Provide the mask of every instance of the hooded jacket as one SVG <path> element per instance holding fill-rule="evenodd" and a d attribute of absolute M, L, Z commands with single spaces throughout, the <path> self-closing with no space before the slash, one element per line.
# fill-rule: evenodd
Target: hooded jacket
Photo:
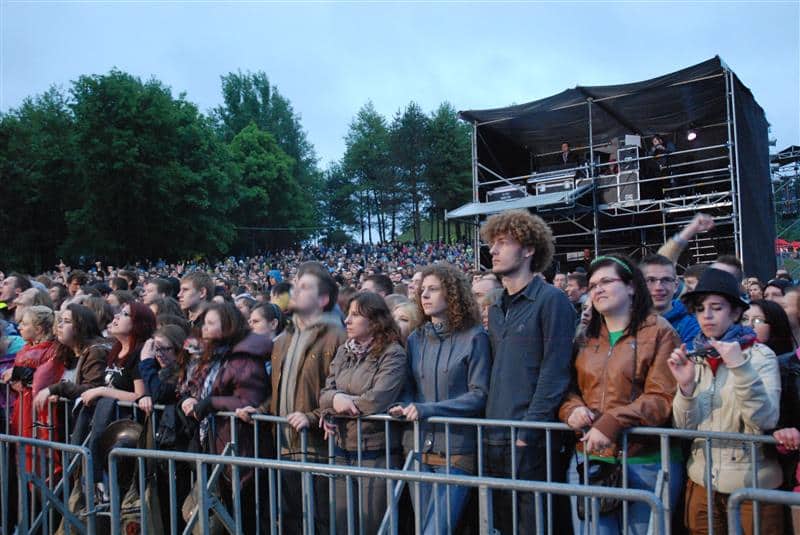
<path fill-rule="evenodd" d="M 688 350 L 691 351 L 694 346 L 694 340 L 700 331 L 700 327 L 694 315 L 690 314 L 683 303 L 677 298 L 672 301 L 672 310 L 662 315 L 672 326 L 678 333 L 681 339 L 682 343 L 686 344 Z"/>
<path fill-rule="evenodd" d="M 223 356 L 219 371 L 212 386 L 210 396 L 198 401 L 194 411 L 199 420 L 212 413 L 235 410 L 247 406 L 257 406 L 265 400 L 268 394 L 268 378 L 263 364 L 272 347 L 272 342 L 269 337 L 251 333 L 233 347 L 231 351 Z M 231 441 L 231 418 L 215 418 L 216 433 L 211 434 L 210 454 L 220 454 L 227 443 Z M 252 456 L 254 452 L 252 432 L 248 433 L 239 432 L 237 436 L 237 456 Z"/>

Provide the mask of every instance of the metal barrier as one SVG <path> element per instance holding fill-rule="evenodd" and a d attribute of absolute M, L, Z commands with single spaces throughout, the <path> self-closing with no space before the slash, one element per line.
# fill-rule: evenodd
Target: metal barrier
<path fill-rule="evenodd" d="M 730 535 L 743 535 L 743 530 L 741 522 L 740 508 L 744 501 L 754 501 L 754 506 L 759 502 L 766 502 L 791 506 L 800 506 L 800 493 L 788 491 L 767 490 L 754 488 L 742 488 L 731 494 L 728 500 L 727 520 L 728 524 L 728 530 Z"/>
<path fill-rule="evenodd" d="M 480 533 L 488 535 L 493 532 L 491 495 L 489 491 L 493 489 L 532 493 L 536 495 L 536 515 L 541 521 L 542 511 L 541 494 L 575 495 L 591 499 L 608 498 L 642 502 L 648 505 L 656 522 L 652 523 L 651 528 L 654 535 L 665 533 L 663 504 L 653 493 L 637 490 L 574 485 L 470 476 L 447 475 L 382 469 L 370 469 L 311 463 L 210 455 L 119 448 L 112 451 L 109 459 L 112 523 L 112 535 L 120 535 L 120 490 L 117 480 L 118 459 L 122 457 L 136 458 L 141 463 L 146 459 L 193 463 L 198 484 L 197 511 L 200 531 L 204 534 L 209 533 L 210 518 L 209 513 L 212 509 L 218 516 L 221 512 L 216 506 L 217 499 L 210 495 L 208 465 L 229 465 L 233 467 L 261 469 L 269 473 L 270 500 L 269 509 L 273 513 L 277 510 L 276 473 L 280 471 L 299 472 L 305 474 L 319 473 L 329 477 L 344 477 L 348 482 L 355 478 L 373 478 L 439 485 L 453 485 L 477 488 L 479 493 Z M 223 513 L 222 520 L 233 533 L 242 533 L 240 518 L 232 523 L 230 518 L 225 518 Z M 270 525 L 270 534 L 279 534 L 280 525 L 273 515 Z M 304 520 L 303 533 L 313 533 L 313 523 Z M 353 517 L 348 513 L 348 533 L 354 533 Z M 348 511 L 353 509 L 352 497 L 348 495 Z M 142 507 L 142 515 L 146 514 L 146 508 Z M 186 533 L 194 526 L 188 525 Z M 140 487 L 140 496 L 145 490 Z"/>
<path fill-rule="evenodd" d="M 479 481 L 485 474 L 485 438 L 489 429 L 505 428 L 512 445 L 522 429 L 538 429 L 544 437 L 545 484 L 564 485 L 553 480 L 554 433 L 574 434 L 569 427 L 562 423 L 436 417 L 425 420 L 424 425 L 437 425 L 444 430 L 445 471 L 443 480 L 427 480 L 434 475 L 421 472 L 421 423 L 398 420 L 386 415 L 376 415 L 357 419 L 359 436 L 362 422 L 379 422 L 384 426 L 386 466 L 390 466 L 392 434 L 397 435 L 394 425 L 405 423 L 414 435 L 413 448 L 409 451 L 401 470 L 363 468 L 360 436 L 353 467 L 385 479 L 388 505 L 380 533 L 397 533 L 397 504 L 405 486 L 410 485 L 414 507 L 414 524 L 417 532 L 421 532 L 421 507 L 418 484 L 430 481 L 435 485 L 456 485 L 450 477 L 477 477 Z M 257 531 L 270 522 L 280 527 L 283 514 L 281 477 L 275 478 L 282 470 L 301 472 L 303 523 L 308 533 L 313 533 L 316 506 L 327 507 L 314 502 L 312 476 L 327 478 L 331 498 L 327 506 L 331 518 L 335 518 L 336 501 L 332 468 L 351 468 L 336 465 L 333 437 L 328 441 L 327 452 L 308 452 L 308 429 L 300 433 L 300 450 L 290 457 L 300 461 L 286 460 L 282 429 L 289 424 L 285 418 L 265 415 L 253 416 L 253 460 L 280 463 L 276 465 L 245 465 L 227 460 L 242 458 L 239 448 L 239 435 L 244 424 L 237 419 L 234 413 L 217 413 L 215 420 L 230 419 L 231 437 L 214 466 L 205 476 L 205 493 L 212 489 L 226 467 L 231 469 L 235 489 L 238 485 L 240 466 L 254 469 L 255 488 L 261 490 L 265 473 L 269 483 L 269 492 L 256 492 L 255 522 Z M 760 446 L 775 444 L 775 440 L 770 436 L 655 428 L 631 428 L 621 436 L 622 456 L 622 489 L 627 491 L 628 481 L 627 448 L 629 437 L 648 436 L 657 441 L 661 466 L 653 494 L 658 497 L 665 512 L 663 519 L 665 532 L 671 532 L 670 517 L 674 506 L 668 492 L 670 480 L 680 476 L 670 472 L 671 454 L 677 440 L 702 440 L 706 458 L 706 480 L 711 481 L 712 463 L 711 448 L 720 441 L 743 443 L 752 459 L 752 485 L 757 486 Z M 451 457 L 451 434 L 454 426 L 471 426 L 475 428 L 477 469 L 476 476 L 458 476 L 449 473 Z M 212 508 L 228 527 L 241 526 L 242 502 L 235 493 L 228 508 L 222 501 L 209 498 Z M 176 533 L 179 506 L 174 485 L 177 460 L 167 461 L 170 484 L 170 509 L 173 513 L 169 528 L 171 533 Z M 597 502 L 581 491 L 586 486 L 570 485 L 560 490 L 571 489 L 573 496 L 583 496 L 585 508 L 589 513 L 586 530 L 595 529 L 598 518 L 596 509 Z M 547 511 L 544 532 L 553 533 L 553 493 L 539 491 L 543 511 Z M 258 458 L 264 440 L 272 441 L 274 436 L 275 460 Z M 514 531 L 518 530 L 516 498 L 519 492 L 529 492 L 512 486 L 507 489 L 513 494 L 512 508 Z M 512 472 L 509 481 L 513 483 L 527 483 L 516 475 L 516 451 L 511 448 Z M 140 486 L 144 486 L 144 460 L 149 452 L 134 450 L 142 453 L 139 469 Z M 623 497 L 621 513 L 626 532 L 628 524 L 628 501 Z M 449 494 L 444 504 L 439 504 L 434 491 L 433 506 L 450 511 Z M 164 407 L 156 405 L 151 420 L 153 433 L 157 428 L 157 413 Z M 361 485 L 367 475 L 351 476 L 358 485 L 358 495 L 364 493 Z M 195 511 L 189 521 L 193 525 L 200 521 L 200 511 Z M 120 403 L 120 407 L 131 407 L 136 418 L 138 409 L 134 403 Z M 51 519 L 58 506 L 48 504 L 47 510 Z M 62 445 L 43 441 L 35 441 L 40 445 L 45 444 L 54 449 Z M 758 500 L 753 509 L 758 533 Z M 314 470 L 297 470 L 298 465 L 315 466 Z M 711 486 L 707 485 L 708 502 L 711 506 Z M 143 504 L 141 515 L 145 519 L 149 512 Z M 188 471 L 193 478 L 200 475 L 196 469 Z M 8 467 L 8 452 L 6 448 L 4 467 Z M 351 525 L 356 522 L 356 512 L 352 512 Z M 448 524 L 446 532 L 452 532 L 456 527 Z M 268 510 L 272 513 L 268 521 L 263 514 Z M 413 477 L 396 477 L 398 474 L 413 474 Z M 713 526 L 709 517 L 709 532 L 713 534 Z M 2 525 L 5 530 L 7 525 L 3 516 Z M 265 425 L 276 430 L 264 430 Z M 38 515 L 36 522 L 44 522 Z M 33 504 L 27 510 L 34 511 Z"/>
<path fill-rule="evenodd" d="M 71 492 L 71 477 L 79 465 L 84 475 L 92 474 L 93 462 L 89 451 L 86 447 L 14 436 L 0 434 L 0 505 L 2 509 L 2 533 L 5 535 L 12 531 L 8 521 L 9 501 L 10 454 L 9 445 L 14 445 L 17 457 L 18 513 L 17 533 L 23 534 L 39 532 L 49 533 L 54 524 L 51 512 L 55 511 L 62 516 L 67 533 L 73 528 L 79 533 L 95 534 L 96 514 L 94 495 L 94 483 L 91 477 L 83 477 L 86 506 L 85 512 L 81 515 L 85 521 L 69 510 L 68 503 Z M 58 483 L 46 475 L 47 459 L 52 457 L 54 451 L 61 453 L 64 469 Z M 39 473 L 35 470 L 30 472 L 26 469 L 28 448 L 32 448 L 34 457 L 38 461 Z M 38 507 L 35 499 L 37 495 L 41 498 Z"/>

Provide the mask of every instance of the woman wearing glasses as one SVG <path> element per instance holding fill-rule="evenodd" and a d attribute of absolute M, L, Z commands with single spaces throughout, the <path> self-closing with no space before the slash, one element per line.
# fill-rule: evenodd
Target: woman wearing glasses
<path fill-rule="evenodd" d="M 164 325 L 156 330 L 152 338 L 147 341 L 142 348 L 139 366 L 139 373 L 145 385 L 146 394 L 137 401 L 140 409 L 149 414 L 155 404 L 171 404 L 177 401 L 177 356 L 188 334 L 178 325 Z"/>
<path fill-rule="evenodd" d="M 625 429 L 638 426 L 664 426 L 669 422 L 676 385 L 667 365 L 669 354 L 681 343 L 678 335 L 665 319 L 651 311 L 652 302 L 641 271 L 629 258 L 617 255 L 600 256 L 592 262 L 588 274 L 590 298 L 594 309 L 582 339 L 576 343 L 575 379 L 571 390 L 559 411 L 559 418 L 582 435 L 578 448 L 580 461 L 588 462 L 587 472 L 598 474 L 606 481 L 589 478 L 588 484 L 604 484 L 616 477 L 621 481 L 621 470 L 627 470 L 628 488 L 654 491 L 661 464 L 659 441 L 633 435 L 628 438 L 627 464 L 624 468 L 620 463 L 622 436 Z M 622 505 L 606 504 L 599 513 L 599 533 L 612 534 L 624 532 Z M 647 533 L 650 516 L 649 508 L 641 503 L 628 503 L 628 533 Z M 682 467 L 678 454 L 675 460 L 670 460 L 670 491 L 673 504 L 680 492 Z M 584 519 L 587 513 L 579 502 L 578 515 Z M 583 466 L 579 464 L 579 476 L 583 477 Z"/>
<path fill-rule="evenodd" d="M 710 267 L 702 275 L 695 290 L 684 295 L 681 300 L 693 311 L 702 329 L 695 341 L 695 351 L 706 351 L 705 357 L 687 355 L 684 345 L 674 350 L 667 363 L 679 387 L 673 403 L 673 418 L 675 427 L 702 431 L 718 431 L 760 435 L 775 428 L 778 423 L 781 388 L 778 361 L 772 349 L 758 342 L 755 331 L 739 322 L 748 305 L 739 297 L 739 284 L 731 274 Z M 740 441 L 712 441 L 710 460 L 705 457 L 705 440 L 698 439 L 692 442 L 685 501 L 685 524 L 692 534 L 707 533 L 709 516 L 715 533 L 727 532 L 726 511 L 729 494 L 741 487 L 778 488 L 782 481 L 781 469 L 774 456 L 766 455 L 763 447 L 756 446 L 757 470 L 754 481 L 754 462 L 749 445 Z M 782 507 L 776 504 L 760 503 L 760 533 L 782 533 L 783 519 Z M 744 533 L 754 533 L 752 502 L 745 502 L 740 509 Z M 707 485 L 711 486 L 712 504 L 707 503 Z M 707 468 L 712 476 L 709 482 L 706 477 Z M 754 315 L 748 318 L 752 324 Z"/>

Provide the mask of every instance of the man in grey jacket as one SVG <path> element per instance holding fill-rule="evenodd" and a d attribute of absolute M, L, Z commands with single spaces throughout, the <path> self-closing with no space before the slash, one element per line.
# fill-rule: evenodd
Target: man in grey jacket
<path fill-rule="evenodd" d="M 503 296 L 489 308 L 489 333 L 494 357 L 485 417 L 492 419 L 556 422 L 557 412 L 570 383 L 572 345 L 576 315 L 566 295 L 535 275 L 549 266 L 554 252 L 552 231 L 542 219 L 525 211 L 508 211 L 489 218 L 481 229 L 482 237 L 490 246 L 493 272 L 501 278 L 504 287 Z M 547 481 L 546 435 L 543 430 L 519 429 L 512 445 L 510 430 L 498 427 L 487 429 L 486 475 L 498 477 L 512 477 L 512 448 L 516 467 L 515 475 L 519 479 Z M 495 526 L 502 534 L 514 532 L 510 492 L 494 492 L 493 500 Z M 517 493 L 518 534 L 535 533 L 534 495 L 528 493 Z M 552 433 L 552 481 L 564 482 L 569 453 L 558 433 Z M 553 524 L 560 534 L 571 529 L 568 500 L 554 498 Z"/>

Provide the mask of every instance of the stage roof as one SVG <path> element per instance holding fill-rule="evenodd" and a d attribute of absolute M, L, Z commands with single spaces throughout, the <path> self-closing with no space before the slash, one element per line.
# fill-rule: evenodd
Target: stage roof
<path fill-rule="evenodd" d="M 568 141 L 574 148 L 586 145 L 588 116 L 586 98 L 593 98 L 592 131 L 595 143 L 608 141 L 620 135 L 636 133 L 644 136 L 675 131 L 690 124 L 705 125 L 725 120 L 726 114 L 724 67 L 722 60 L 718 56 L 693 66 L 648 80 L 626 84 L 602 86 L 578 86 L 549 97 L 524 104 L 494 109 L 460 111 L 460 118 L 478 125 L 481 134 L 499 135 L 508 141 L 536 153 L 557 151 L 562 141 Z"/>

